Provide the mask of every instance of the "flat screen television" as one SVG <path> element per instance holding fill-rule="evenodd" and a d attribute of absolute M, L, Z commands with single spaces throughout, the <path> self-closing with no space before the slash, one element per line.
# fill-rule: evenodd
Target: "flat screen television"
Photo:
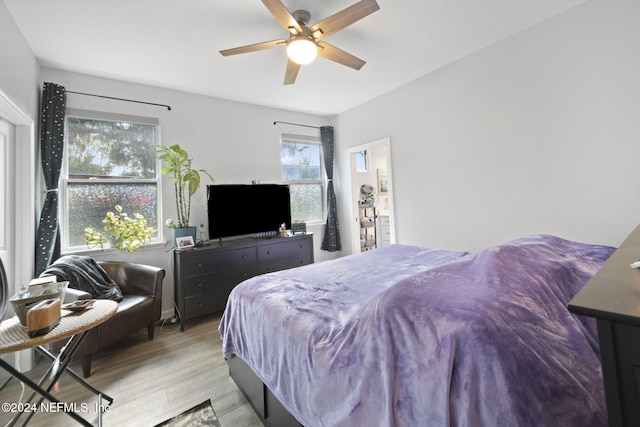
<path fill-rule="evenodd" d="M 223 184 L 219 185 L 208 185 L 208 215 L 209 239 L 217 239 L 236 236 L 259 235 L 271 232 L 277 232 L 281 224 L 285 223 L 287 230 L 291 229 L 291 219 L 290 194 L 288 185 L 276 184 L 257 184 L 253 185 L 231 184 Z"/>

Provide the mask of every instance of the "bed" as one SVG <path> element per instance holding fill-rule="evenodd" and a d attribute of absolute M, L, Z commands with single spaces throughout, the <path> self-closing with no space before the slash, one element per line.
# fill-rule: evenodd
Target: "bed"
<path fill-rule="evenodd" d="M 456 252 L 402 245 L 394 245 L 342 258 L 251 278 L 233 289 L 219 325 L 225 357 L 237 371 L 231 374 L 271 426 L 280 424 L 265 405 L 279 405 L 303 426 L 607 426 L 607 418 L 596 326 L 592 319 L 572 314 L 566 308 L 571 299 L 614 251 L 612 247 L 574 242 L 547 234 L 521 238 L 477 253 Z M 263 384 L 268 397 L 258 396 L 246 386 L 255 380 Z"/>

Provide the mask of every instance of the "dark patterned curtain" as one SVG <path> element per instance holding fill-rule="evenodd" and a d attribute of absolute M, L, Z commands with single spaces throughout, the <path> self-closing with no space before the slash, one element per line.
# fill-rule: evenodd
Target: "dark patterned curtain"
<path fill-rule="evenodd" d="M 324 157 L 325 168 L 328 181 L 327 194 L 327 207 L 328 211 L 324 237 L 322 242 L 321 249 L 331 252 L 340 251 L 342 250 L 338 223 L 336 198 L 334 190 L 333 181 L 334 146 L 333 127 L 329 126 L 324 126 L 320 128 L 321 134 L 321 139 Z"/>
<path fill-rule="evenodd" d="M 60 257 L 60 240 L 58 218 L 58 183 L 62 161 L 64 141 L 64 129 L 66 94 L 64 87 L 51 83 L 44 83 L 42 98 L 40 132 L 40 139 L 41 161 L 46 188 L 46 195 L 40 219 L 36 239 L 35 268 L 36 278 L 54 261 Z"/>

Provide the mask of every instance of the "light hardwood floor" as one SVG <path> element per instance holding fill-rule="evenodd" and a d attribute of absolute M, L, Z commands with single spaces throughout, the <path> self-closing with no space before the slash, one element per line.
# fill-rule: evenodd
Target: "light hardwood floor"
<path fill-rule="evenodd" d="M 228 374 L 228 369 L 221 352 L 221 340 L 217 330 L 220 319 L 220 314 L 200 317 L 189 322 L 185 331 L 180 333 L 176 324 L 156 328 L 154 341 L 147 341 L 146 329 L 134 334 L 108 350 L 94 356 L 91 376 L 87 379 L 90 384 L 114 398 L 114 402 L 103 416 L 103 426 L 153 426 L 209 399 L 222 427 L 264 427 L 262 423 Z M 59 391 L 53 393 L 62 401 L 77 402 L 77 408 L 84 402 L 88 410 L 82 415 L 97 426 L 97 415 L 95 410 L 97 398 L 64 373 L 59 382 Z M 37 413 L 28 426 L 44 426 L 49 427 L 78 425 L 65 413 Z M 0 402 L 17 402 L 21 393 L 21 384 L 12 378 L 0 391 Z M 48 362 L 43 357 L 27 376 L 37 381 L 48 366 Z M 0 410 L 0 426 L 4 426 L 12 415 Z M 72 361 L 71 368 L 78 373 L 82 372 L 79 361 Z"/>

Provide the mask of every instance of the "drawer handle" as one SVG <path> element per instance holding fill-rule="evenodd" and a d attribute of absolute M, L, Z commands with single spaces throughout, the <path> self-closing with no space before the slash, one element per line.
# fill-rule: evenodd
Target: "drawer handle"
<path fill-rule="evenodd" d="M 270 251 L 265 252 L 269 255 L 270 253 Z"/>
<path fill-rule="evenodd" d="M 204 305 L 201 301 L 198 305 L 200 307 L 202 307 Z"/>
<path fill-rule="evenodd" d="M 203 267 L 202 266 L 202 264 L 200 263 L 196 266 L 199 268 Z"/>
<path fill-rule="evenodd" d="M 197 287 L 198 286 L 200 288 L 204 287 L 203 286 L 203 283 L 198 283 Z"/>

